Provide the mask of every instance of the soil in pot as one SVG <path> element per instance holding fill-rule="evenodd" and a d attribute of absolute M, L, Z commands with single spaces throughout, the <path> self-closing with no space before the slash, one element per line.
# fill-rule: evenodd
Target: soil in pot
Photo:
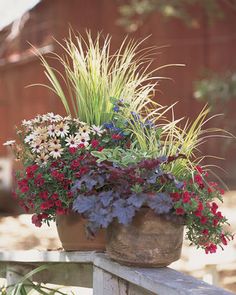
<path fill-rule="evenodd" d="M 105 251 L 105 230 L 99 230 L 94 238 L 88 238 L 86 234 L 85 227 L 87 221 L 78 214 L 76 213 L 71 213 L 67 215 L 58 215 L 56 219 L 58 234 L 62 244 L 62 247 L 67 251 L 97 251 L 101 252 Z"/>
<path fill-rule="evenodd" d="M 162 267 L 166 266 L 180 258 L 182 246 L 184 225 L 180 224 L 177 224 L 157 215 L 151 210 L 147 208 L 144 208 L 137 212 L 131 224 L 127 226 L 122 225 L 115 221 L 108 227 L 107 234 L 107 239 L 106 250 L 110 258 L 122 263 L 130 266 L 149 267 Z"/>

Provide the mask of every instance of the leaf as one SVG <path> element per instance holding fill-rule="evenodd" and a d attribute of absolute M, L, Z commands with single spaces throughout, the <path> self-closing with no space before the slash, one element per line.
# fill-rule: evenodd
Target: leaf
<path fill-rule="evenodd" d="M 136 207 L 136 208 L 140 208 L 143 205 L 147 198 L 146 194 L 137 194 L 133 193 L 131 196 L 131 197 L 128 198 L 127 203 L 130 205 L 132 205 Z"/>
<path fill-rule="evenodd" d="M 89 217 L 89 221 L 93 224 L 98 228 L 100 227 L 107 228 L 110 223 L 112 222 L 113 218 L 113 217 L 112 213 L 108 210 L 103 208 L 99 208 L 99 209 L 91 213 Z"/>
<path fill-rule="evenodd" d="M 171 197 L 166 193 L 157 193 L 157 194 L 148 198 L 147 203 L 150 208 L 153 209 L 156 214 L 160 214 L 167 213 L 172 209 L 173 205 L 173 203 Z"/>
<path fill-rule="evenodd" d="M 95 206 L 96 206 L 97 198 L 95 195 L 89 196 L 85 196 L 81 195 L 77 197 L 77 198 L 73 203 L 73 205 L 72 210 L 79 213 L 87 213 L 91 210 L 94 210 Z"/>
<path fill-rule="evenodd" d="M 111 202 L 113 199 L 113 195 L 112 197 L 113 191 L 106 191 L 104 192 L 99 193 L 99 195 L 98 195 L 103 206 L 107 207 Z"/>
<path fill-rule="evenodd" d="M 135 210 L 134 206 L 130 205 L 127 205 L 127 201 L 122 199 L 120 199 L 113 203 L 113 217 L 117 217 L 118 221 L 122 224 L 126 225 L 130 223 L 131 223 L 132 220 L 135 214 Z"/>

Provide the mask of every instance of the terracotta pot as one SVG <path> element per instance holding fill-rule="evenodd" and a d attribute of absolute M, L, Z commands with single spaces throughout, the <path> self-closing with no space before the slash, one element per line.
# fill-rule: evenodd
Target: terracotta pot
<path fill-rule="evenodd" d="M 122 225 L 117 222 L 113 222 L 108 228 L 107 233 L 107 239 L 106 250 L 110 258 L 122 263 L 130 266 L 149 267 L 162 267 L 166 266 L 180 258 L 183 239 L 183 233 L 184 225 L 176 224 L 156 215 L 153 211 L 147 208 L 143 208 L 137 213 L 132 223 L 127 226 Z"/>
<path fill-rule="evenodd" d="M 100 252 L 105 251 L 105 231 L 101 230 L 96 234 L 95 238 L 89 239 L 87 238 L 85 230 L 85 225 L 87 221 L 78 214 L 76 213 L 71 213 L 67 215 L 58 215 L 56 219 L 58 234 L 62 244 L 62 247 L 67 251 L 98 251 Z"/>

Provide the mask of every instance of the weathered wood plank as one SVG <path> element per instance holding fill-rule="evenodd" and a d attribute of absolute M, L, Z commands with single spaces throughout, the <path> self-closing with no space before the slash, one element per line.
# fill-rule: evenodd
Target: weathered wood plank
<path fill-rule="evenodd" d="M 32 269 L 43 264 L 49 264 L 50 270 L 38 274 L 34 279 L 39 282 L 46 282 L 66 285 L 71 286 L 94 287 L 94 295 L 151 295 L 155 294 L 162 295 L 185 295 L 189 294 L 194 295 L 229 295 L 233 293 L 227 291 L 207 284 L 190 276 L 181 273 L 169 268 L 163 268 L 151 269 L 127 267 L 110 260 L 105 254 L 90 252 L 75 252 L 53 251 L 15 251 L 11 252 L 0 252 L 0 269 L 3 274 L 5 271 L 6 265 L 18 267 L 22 267 L 26 270 Z"/>
<path fill-rule="evenodd" d="M 25 250 L 27 251 L 21 250 L 23 251 L 4 251 L 0 252 L 0 261 L 11 262 L 31 262 L 29 263 L 38 262 L 65 262 L 88 263 L 92 263 L 94 259 L 95 251 L 86 252 L 80 251 L 71 252 L 61 251 L 49 251 L 29 250 Z"/>
<path fill-rule="evenodd" d="M 163 295 L 183 295 L 187 294 L 196 295 L 228 295 L 234 294 L 223 289 L 215 287 L 189 276 L 169 268 L 155 268 L 157 269 L 134 268 L 123 266 L 117 263 L 110 260 L 104 255 L 97 254 L 94 262 L 94 266 L 100 268 L 133 284 L 141 287 L 156 294 Z"/>

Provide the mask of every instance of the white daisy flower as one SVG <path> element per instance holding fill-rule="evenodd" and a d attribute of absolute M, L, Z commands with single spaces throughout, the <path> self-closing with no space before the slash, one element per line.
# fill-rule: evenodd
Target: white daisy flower
<path fill-rule="evenodd" d="M 91 126 L 92 130 L 92 133 L 98 135 L 99 137 L 103 134 L 105 130 L 104 131 L 103 126 L 99 126 L 93 125 Z"/>
<path fill-rule="evenodd" d="M 50 124 L 52 125 L 49 125 L 47 129 L 48 129 L 48 135 L 52 137 L 56 136 L 56 125 L 54 124 Z"/>
<path fill-rule="evenodd" d="M 51 112 L 52 113 L 48 113 L 47 116 L 49 121 L 54 122 L 55 122 L 55 123 L 60 121 L 64 119 L 59 115 L 55 115 L 55 114 Z"/>
<path fill-rule="evenodd" d="M 87 125 L 85 125 L 79 128 L 79 133 L 82 134 L 86 134 L 86 135 L 90 133 L 90 127 Z"/>
<path fill-rule="evenodd" d="M 39 136 L 41 136 L 47 134 L 47 128 L 45 127 L 39 127 L 35 128 L 35 129 L 33 133 L 36 137 Z"/>
<path fill-rule="evenodd" d="M 71 121 L 72 119 L 73 118 L 69 115 L 65 117 L 64 116 L 63 121 Z"/>
<path fill-rule="evenodd" d="M 60 143 L 60 139 L 59 139 L 55 137 L 55 138 L 50 139 L 50 141 L 48 141 L 48 149 L 51 150 L 51 146 L 52 147 L 56 145 L 60 145 L 61 141 Z"/>
<path fill-rule="evenodd" d="M 49 155 L 44 153 L 40 153 L 42 154 L 38 155 L 35 161 L 39 166 L 43 166 L 46 165 L 49 157 Z"/>
<path fill-rule="evenodd" d="M 90 139 L 89 135 L 86 136 L 83 134 L 84 135 L 78 134 L 76 136 L 78 139 L 78 144 L 83 144 L 86 148 L 89 144 L 89 139 Z"/>
<path fill-rule="evenodd" d="M 5 146 L 11 146 L 15 144 L 17 142 L 14 140 L 9 140 L 4 143 L 2 144 Z"/>
<path fill-rule="evenodd" d="M 79 136 L 74 135 L 69 135 L 65 140 L 66 142 L 66 146 L 68 146 L 72 148 L 73 146 L 74 148 L 78 147 L 78 146 L 80 142 L 79 138 L 77 137 Z"/>
<path fill-rule="evenodd" d="M 33 152 L 38 153 L 42 152 L 43 147 L 44 148 L 40 141 L 37 140 L 35 141 L 31 144 L 31 147 Z"/>
<path fill-rule="evenodd" d="M 56 125 L 56 135 L 62 138 L 64 138 L 69 132 L 69 125 L 63 122 L 59 123 L 61 124 Z"/>
<path fill-rule="evenodd" d="M 57 159 L 57 158 L 61 157 L 61 155 L 63 151 L 63 149 L 60 144 L 59 145 L 55 145 L 51 146 L 51 150 L 50 154 L 52 157 Z"/>
<path fill-rule="evenodd" d="M 32 141 L 34 141 L 36 136 L 32 133 L 31 133 L 25 137 L 24 141 L 25 143 L 29 143 L 30 144 L 34 142 Z"/>
<path fill-rule="evenodd" d="M 30 127 L 32 123 L 32 120 L 24 120 L 26 119 L 22 120 L 21 124 L 23 125 L 21 126 Z"/>
<path fill-rule="evenodd" d="M 74 118 L 73 120 L 76 124 L 81 125 L 83 125 L 83 121 L 82 123 L 78 118 Z"/>

